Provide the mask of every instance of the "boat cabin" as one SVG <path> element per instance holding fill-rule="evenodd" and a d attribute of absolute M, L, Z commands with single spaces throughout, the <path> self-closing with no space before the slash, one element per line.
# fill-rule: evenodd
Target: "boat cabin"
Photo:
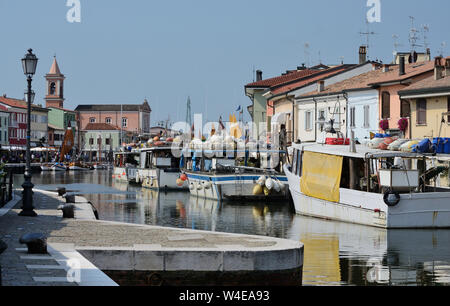
<path fill-rule="evenodd" d="M 288 168 L 293 175 L 304 178 L 301 183 L 313 185 L 319 183 L 322 188 L 340 188 L 375 193 L 393 192 L 397 193 L 426 192 L 450 192 L 448 175 L 450 156 L 446 155 L 412 153 L 396 151 L 386 151 L 375 149 L 362 145 L 355 145 L 356 150 L 351 152 L 349 146 L 342 146 L 315 144 L 294 144 L 292 148 L 292 163 Z"/>

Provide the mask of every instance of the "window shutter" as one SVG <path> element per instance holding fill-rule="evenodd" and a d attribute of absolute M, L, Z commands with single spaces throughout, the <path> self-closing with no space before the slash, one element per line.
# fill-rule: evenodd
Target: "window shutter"
<path fill-rule="evenodd" d="M 447 107 L 447 111 L 450 113 L 450 97 L 447 97 L 447 105 L 448 103 Z M 450 123 L 450 115 L 449 115 L 447 119 L 447 123 Z"/>
<path fill-rule="evenodd" d="M 390 117 L 390 94 L 387 92 L 383 92 L 382 97 L 382 115 L 383 119 L 389 119 Z"/>
<path fill-rule="evenodd" d="M 417 124 L 425 124 L 427 123 L 426 118 L 426 100 L 424 99 L 421 99 L 417 100 Z"/>

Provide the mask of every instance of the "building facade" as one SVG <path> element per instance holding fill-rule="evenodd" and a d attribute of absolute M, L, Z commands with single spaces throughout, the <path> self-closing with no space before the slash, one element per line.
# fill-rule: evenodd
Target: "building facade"
<path fill-rule="evenodd" d="M 411 134 L 411 138 L 416 139 L 442 137 L 450 137 L 450 58 L 443 59 L 438 57 L 435 61 L 435 70 L 434 75 L 416 83 L 405 90 L 399 91 L 400 98 L 409 102 L 411 107 L 411 117 L 409 129 Z"/>
<path fill-rule="evenodd" d="M 82 152 L 84 156 L 86 161 L 110 161 L 111 157 L 111 153 L 120 150 L 120 131 L 117 127 L 104 123 L 90 123 L 85 127 L 83 137 L 83 143 Z"/>
<path fill-rule="evenodd" d="M 46 145 L 48 141 L 48 114 L 49 110 L 45 108 L 38 106 L 33 106 L 31 113 L 31 147 L 37 147 Z"/>
<path fill-rule="evenodd" d="M 128 104 L 120 105 L 79 105 L 75 110 L 78 114 L 79 121 L 81 130 L 86 130 L 86 127 L 90 124 L 95 124 L 99 123 L 106 124 L 116 127 L 124 133 L 131 133 L 135 135 L 146 134 L 150 133 L 150 125 L 151 107 L 146 99 L 143 104 L 133 105 Z"/>
<path fill-rule="evenodd" d="M 10 113 L 8 131 L 9 145 L 12 150 L 25 150 L 27 142 L 27 109 L 25 101 L 16 99 L 10 98 L 5 95 L 0 98 L 0 105 L 7 109 L 5 110 Z"/>
<path fill-rule="evenodd" d="M 0 146 L 2 147 L 9 146 L 9 122 L 10 114 L 4 106 L 0 106 Z"/>

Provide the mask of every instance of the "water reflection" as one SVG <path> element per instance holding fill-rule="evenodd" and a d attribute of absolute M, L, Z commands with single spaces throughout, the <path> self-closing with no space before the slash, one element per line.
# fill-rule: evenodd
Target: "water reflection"
<path fill-rule="evenodd" d="M 223 232 L 252 234 L 299 240 L 305 244 L 304 270 L 304 285 L 450 285 L 450 230 L 387 230 L 298 216 L 293 213 L 289 205 L 277 203 L 218 203 L 211 200 L 190 197 L 189 192 L 161 193 L 113 180 L 110 171 L 93 171 L 91 172 L 59 173 L 47 173 L 33 176 L 33 182 L 37 188 L 52 190 L 62 186 L 89 199 L 96 206 L 101 219 L 138 224 L 146 224 Z M 15 185 L 20 186 L 24 176 L 16 176 Z"/>

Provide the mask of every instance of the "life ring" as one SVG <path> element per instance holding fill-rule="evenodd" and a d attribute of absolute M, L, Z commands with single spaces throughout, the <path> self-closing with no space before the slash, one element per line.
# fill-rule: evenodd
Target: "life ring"
<path fill-rule="evenodd" d="M 388 190 L 384 195 L 384 200 L 385 204 L 391 207 L 393 207 L 397 205 L 400 202 L 401 198 L 399 193 L 391 190 Z M 390 199 L 390 196 L 393 195 L 395 196 L 395 200 Z"/>

